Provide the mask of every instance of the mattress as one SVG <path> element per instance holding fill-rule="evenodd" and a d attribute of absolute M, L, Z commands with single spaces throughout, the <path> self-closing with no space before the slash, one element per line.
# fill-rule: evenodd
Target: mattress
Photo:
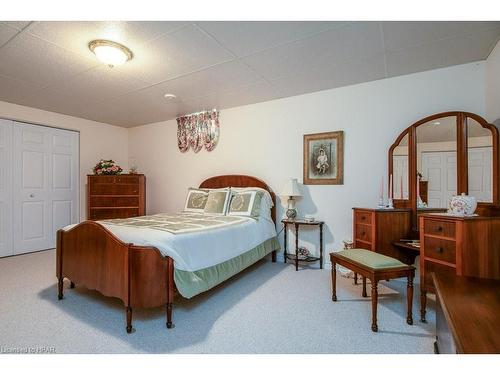
<path fill-rule="evenodd" d="M 157 248 L 163 255 L 171 257 L 174 261 L 174 279 L 178 290 L 184 297 L 188 298 L 207 290 L 234 275 L 271 252 L 280 248 L 274 223 L 270 217 L 263 215 L 258 218 L 243 217 L 236 222 L 232 222 L 225 225 L 184 233 L 173 233 L 165 230 L 143 227 L 113 224 L 105 221 L 98 222 L 124 242 L 142 246 L 149 246 Z M 199 212 L 200 218 L 205 214 Z M 193 216 L 192 212 L 185 215 Z"/>

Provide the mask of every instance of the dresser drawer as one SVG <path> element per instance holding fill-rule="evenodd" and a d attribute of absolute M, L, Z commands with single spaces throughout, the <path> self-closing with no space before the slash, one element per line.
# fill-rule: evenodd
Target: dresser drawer
<path fill-rule="evenodd" d="M 119 209 L 117 208 L 107 208 L 103 209 L 90 209 L 90 215 L 89 220 L 101 220 L 121 218 L 126 218 L 139 216 L 139 212 L 138 209 L 132 208 Z"/>
<path fill-rule="evenodd" d="M 372 226 L 370 225 L 357 224 L 355 230 L 355 239 L 367 242 L 372 242 L 372 235 L 371 237 Z"/>
<path fill-rule="evenodd" d="M 139 185 L 135 184 L 105 184 L 98 183 L 90 185 L 90 194 L 95 195 L 134 195 L 139 194 Z"/>
<path fill-rule="evenodd" d="M 424 224 L 424 234 L 436 235 L 451 238 L 455 238 L 456 231 L 454 222 L 434 220 L 425 219 Z"/>
<path fill-rule="evenodd" d="M 138 184 L 139 182 L 139 176 L 116 176 L 115 179 L 115 183 L 134 184 Z"/>
<path fill-rule="evenodd" d="M 425 260 L 424 263 L 424 277 L 423 277 L 426 289 L 430 288 L 434 290 L 434 284 L 432 278 L 432 273 L 444 273 L 452 275 L 456 275 L 456 268 L 440 264 Z"/>
<path fill-rule="evenodd" d="M 355 210 L 355 220 L 356 224 L 372 224 L 372 213 L 368 211 L 365 211 Z"/>
<path fill-rule="evenodd" d="M 93 176 L 89 177 L 90 184 L 91 183 L 98 183 L 113 184 L 115 181 L 115 176 L 108 175 L 110 176 L 104 175 L 95 175 L 97 176 Z"/>
<path fill-rule="evenodd" d="M 426 258 L 430 258 L 448 262 L 454 264 L 456 261 L 456 241 L 448 240 L 437 238 L 424 236 L 424 255 Z"/>
<path fill-rule="evenodd" d="M 372 244 L 370 243 L 358 241 L 355 240 L 354 245 L 355 248 L 365 249 L 368 250 L 372 250 Z"/>
<path fill-rule="evenodd" d="M 130 197 L 108 196 L 90 196 L 90 206 L 93 207 L 139 207 L 139 197 Z"/>

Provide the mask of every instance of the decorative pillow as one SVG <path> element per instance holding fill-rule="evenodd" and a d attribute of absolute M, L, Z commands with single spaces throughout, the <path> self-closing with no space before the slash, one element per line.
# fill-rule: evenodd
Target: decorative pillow
<path fill-rule="evenodd" d="M 260 213 L 261 204 L 264 194 L 262 191 L 254 190 L 243 190 L 245 191 L 234 192 L 231 201 L 229 208 L 228 215 L 233 216 L 244 216 L 259 217 Z"/>
<path fill-rule="evenodd" d="M 209 190 L 207 201 L 204 210 L 205 213 L 218 214 L 225 215 L 228 207 L 231 196 L 231 189 L 219 189 L 215 190 Z"/>
<path fill-rule="evenodd" d="M 207 190 L 192 188 L 188 188 L 188 194 L 186 199 L 184 211 L 195 212 L 203 212 L 206 205 L 209 193 Z"/>
<path fill-rule="evenodd" d="M 266 190 L 262 188 L 256 187 L 231 187 L 231 189 L 233 193 L 234 194 L 238 192 L 251 191 L 258 191 L 262 192 L 263 196 L 263 201 L 266 201 L 269 207 L 272 208 L 274 205 L 273 201 L 269 192 Z"/>

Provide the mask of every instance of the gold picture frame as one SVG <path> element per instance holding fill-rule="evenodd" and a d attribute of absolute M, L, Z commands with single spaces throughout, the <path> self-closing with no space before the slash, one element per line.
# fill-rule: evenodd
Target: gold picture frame
<path fill-rule="evenodd" d="M 344 131 L 334 131 L 322 133 L 304 135 L 303 144 L 303 183 L 306 185 L 343 185 L 343 146 Z"/>

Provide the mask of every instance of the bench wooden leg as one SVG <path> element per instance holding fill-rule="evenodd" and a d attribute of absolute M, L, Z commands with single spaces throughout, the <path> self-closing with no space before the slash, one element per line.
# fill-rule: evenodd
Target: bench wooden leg
<path fill-rule="evenodd" d="M 371 280 L 371 287 L 372 315 L 372 326 L 371 328 L 373 332 L 377 332 L 378 331 L 377 320 L 377 313 L 378 295 L 378 291 L 377 286 L 378 282 L 373 280 Z"/>
<path fill-rule="evenodd" d="M 409 275 L 407 279 L 407 323 L 410 325 L 414 324 L 413 323 L 412 313 L 413 295 L 413 275 Z"/>
<path fill-rule="evenodd" d="M 354 284 L 357 285 L 358 285 L 358 277 L 357 273 L 354 273 Z"/>
<path fill-rule="evenodd" d="M 366 278 L 364 275 L 362 279 L 363 283 L 362 297 L 367 297 L 366 284 Z"/>
<path fill-rule="evenodd" d="M 337 301 L 336 290 L 336 263 L 332 263 L 331 277 L 332 281 L 332 301 Z"/>

